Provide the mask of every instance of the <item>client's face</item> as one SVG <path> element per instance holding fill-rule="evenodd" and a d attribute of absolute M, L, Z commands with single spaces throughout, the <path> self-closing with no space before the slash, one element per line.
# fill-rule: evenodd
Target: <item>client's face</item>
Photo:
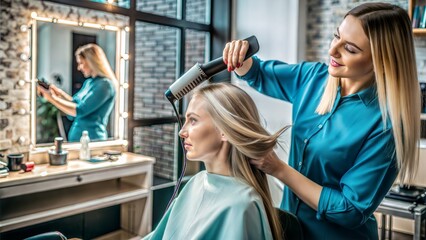
<path fill-rule="evenodd" d="M 206 104 L 202 98 L 198 96 L 194 96 L 190 102 L 186 114 L 186 120 L 182 130 L 178 133 L 184 140 L 184 147 L 187 152 L 187 160 L 195 160 L 202 161 L 206 163 L 210 163 L 213 161 L 218 160 L 217 158 L 220 150 L 223 143 L 220 131 L 216 128 L 210 115 L 206 110 Z"/>

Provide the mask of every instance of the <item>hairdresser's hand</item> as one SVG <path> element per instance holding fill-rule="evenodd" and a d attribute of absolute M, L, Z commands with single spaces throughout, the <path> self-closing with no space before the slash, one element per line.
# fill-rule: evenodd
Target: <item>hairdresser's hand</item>
<path fill-rule="evenodd" d="M 73 101 L 73 100 L 72 96 L 71 96 L 64 91 L 60 88 L 59 88 L 56 86 L 52 84 L 50 86 L 50 90 L 58 97 L 64 99 L 68 101 Z"/>
<path fill-rule="evenodd" d="M 249 44 L 248 41 L 244 40 L 235 40 L 227 43 L 223 51 L 223 59 L 225 64 L 227 64 L 229 73 L 230 71 L 235 71 L 236 73 L 241 76 L 245 75 L 248 72 L 252 65 L 252 59 L 250 58 L 245 61 L 244 60 L 247 52 L 249 48 Z"/>
<path fill-rule="evenodd" d="M 50 88 L 49 86 L 51 92 L 52 92 L 58 96 L 61 97 L 63 94 L 63 90 L 62 90 L 54 85 L 52 84 L 50 84 Z"/>
<path fill-rule="evenodd" d="M 44 87 L 38 86 L 37 87 L 37 93 L 47 100 L 47 101 L 52 102 L 53 100 L 52 91 L 49 90 L 51 89 L 45 89 Z"/>
<path fill-rule="evenodd" d="M 267 174 L 277 177 L 282 169 L 287 164 L 280 160 L 274 151 L 271 151 L 266 157 L 258 159 L 254 159 L 250 160 L 250 163 L 259 169 Z"/>

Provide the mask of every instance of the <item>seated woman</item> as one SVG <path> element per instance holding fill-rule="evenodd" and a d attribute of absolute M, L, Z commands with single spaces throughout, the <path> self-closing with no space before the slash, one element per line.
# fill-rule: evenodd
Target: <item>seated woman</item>
<path fill-rule="evenodd" d="M 278 217 L 272 204 L 266 176 L 263 172 L 250 165 L 249 160 L 261 158 L 270 152 L 277 143 L 277 138 L 287 127 L 274 134 L 270 134 L 261 126 L 259 115 L 254 102 L 246 92 L 234 85 L 227 83 L 205 85 L 196 89 L 186 112 L 186 121 L 179 134 L 184 140 L 187 160 L 200 161 L 205 164 L 206 170 L 200 172 L 190 179 L 179 195 L 173 202 L 154 231 L 143 239 L 280 239 L 282 230 Z"/>
<path fill-rule="evenodd" d="M 117 81 L 114 73 L 102 48 L 95 44 L 88 44 L 78 48 L 75 53 L 79 71 L 81 71 L 86 79 L 82 87 L 78 92 L 71 96 L 51 83 L 48 90 L 38 85 L 37 89 L 42 95 L 47 100 L 63 112 L 74 119 L 68 134 L 68 141 L 79 141 L 83 131 L 87 130 L 91 140 L 106 140 L 108 136 L 106 127 L 115 102 L 116 88 Z"/>

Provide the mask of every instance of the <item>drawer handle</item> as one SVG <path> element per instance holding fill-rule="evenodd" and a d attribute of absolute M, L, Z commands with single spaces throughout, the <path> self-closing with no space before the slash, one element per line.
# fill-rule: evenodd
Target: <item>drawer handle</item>
<path fill-rule="evenodd" d="M 77 176 L 77 181 L 80 182 L 83 180 L 81 176 Z"/>

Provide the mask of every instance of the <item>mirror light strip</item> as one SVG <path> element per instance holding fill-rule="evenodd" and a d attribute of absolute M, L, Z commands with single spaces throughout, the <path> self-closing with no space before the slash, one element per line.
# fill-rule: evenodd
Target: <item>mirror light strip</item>
<path fill-rule="evenodd" d="M 39 15 L 35 12 L 32 12 L 31 15 L 32 18 L 39 21 L 50 22 L 54 23 L 58 23 L 75 26 L 82 26 L 92 28 L 108 30 L 115 31 L 119 31 L 120 29 L 119 27 L 108 25 L 104 25 L 96 23 L 83 22 L 79 22 L 62 19 L 53 18 L 37 16 Z"/>

